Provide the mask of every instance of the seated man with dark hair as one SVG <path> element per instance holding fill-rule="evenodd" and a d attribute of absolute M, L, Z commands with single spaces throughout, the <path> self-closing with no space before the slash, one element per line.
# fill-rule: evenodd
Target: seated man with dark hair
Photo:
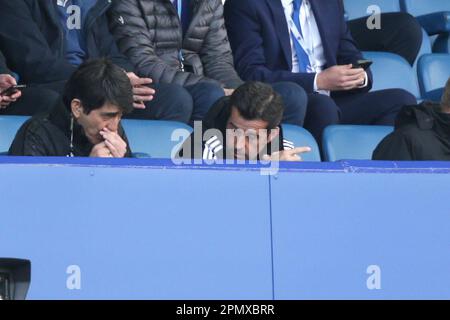
<path fill-rule="evenodd" d="M 44 156 L 95 157 L 112 157 L 117 158 L 130 157 L 131 153 L 125 133 L 120 123 L 122 116 L 133 110 L 133 97 L 132 86 L 125 72 L 108 60 L 101 59 L 86 62 L 74 73 L 66 85 L 63 102 L 58 103 L 51 111 L 45 114 L 35 116 L 24 124 L 16 136 L 9 151 L 10 156 Z"/>
<path fill-rule="evenodd" d="M 396 121 L 396 127 L 395 131 L 383 140 L 374 152 L 373 158 L 375 160 L 410 161 L 450 161 L 450 78 L 447 83 L 441 103 L 436 103 L 426 102 L 417 106 L 410 107 L 406 107 L 400 112 Z"/>
<path fill-rule="evenodd" d="M 179 154 L 183 159 L 199 159 L 214 161 L 226 159 L 233 160 L 263 160 L 300 161 L 298 154 L 311 151 L 309 147 L 295 148 L 292 142 L 285 140 L 280 126 L 283 116 L 284 107 L 282 98 L 270 85 L 258 82 L 248 82 L 237 89 L 231 97 L 222 98 L 212 107 L 203 121 L 201 128 L 195 127 L 195 131 L 185 143 Z"/>

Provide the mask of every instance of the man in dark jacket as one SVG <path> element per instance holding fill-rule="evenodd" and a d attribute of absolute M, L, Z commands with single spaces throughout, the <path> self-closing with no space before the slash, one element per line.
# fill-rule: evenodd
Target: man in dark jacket
<path fill-rule="evenodd" d="M 233 58 L 225 27 L 222 0 L 122 0 L 116 2 L 110 10 L 110 28 L 116 39 L 120 50 L 129 57 L 140 75 L 153 78 L 157 82 L 181 84 L 188 90 L 194 101 L 194 110 L 192 120 L 202 120 L 214 102 L 223 96 L 232 94 L 233 90 L 243 83 L 234 67 Z M 306 95 L 301 87 L 293 83 L 278 83 L 273 87 L 282 95 L 286 107 L 283 122 L 302 125 L 306 110 Z"/>
<path fill-rule="evenodd" d="M 32 118 L 23 125 L 17 134 L 9 150 L 9 154 L 15 156 L 109 157 L 120 158 L 131 156 L 131 151 L 124 131 L 120 123 L 122 115 L 133 111 L 133 95 L 131 83 L 121 68 L 104 58 L 83 63 L 68 81 L 65 91 L 63 101 L 59 103 L 47 114 L 38 115 Z"/>
<path fill-rule="evenodd" d="M 106 57 L 126 71 L 134 89 L 135 111 L 129 116 L 135 118 L 175 120 L 187 122 L 192 112 L 192 101 L 186 98 L 187 95 L 180 86 L 170 85 L 154 85 L 153 88 L 148 87 L 153 80 L 139 77 L 133 73 L 134 69 L 126 57 L 119 52 L 112 36 L 109 31 L 105 12 L 111 7 L 111 0 L 20 0 L 14 1 L 0 0 L 0 47 L 8 62 L 9 67 L 18 74 L 22 83 L 51 89 L 61 94 L 65 83 L 80 64 L 85 60 Z"/>
<path fill-rule="evenodd" d="M 0 115 L 24 115 L 28 116 L 33 115 L 42 111 L 45 111 L 59 99 L 58 95 L 52 91 L 43 89 L 27 88 L 23 92 L 20 90 L 16 90 L 8 94 L 1 94 L 3 92 L 13 86 L 17 85 L 17 81 L 14 76 L 14 73 L 8 69 L 6 62 L 2 53 L 0 53 Z"/>
<path fill-rule="evenodd" d="M 300 161 L 301 159 L 298 154 L 311 151 L 309 147 L 302 147 L 296 148 L 292 142 L 284 139 L 281 124 L 284 106 L 281 97 L 270 85 L 258 82 L 248 82 L 240 87 L 229 97 L 224 97 L 212 107 L 205 118 L 201 127 L 196 126 L 193 134 L 183 145 L 178 154 L 185 164 L 185 159 L 201 159 L 213 162 L 227 160 L 255 161 L 262 160 Z"/>
<path fill-rule="evenodd" d="M 417 106 L 410 107 L 406 107 L 400 112 L 396 122 L 396 127 L 395 131 L 383 140 L 374 152 L 373 158 L 375 160 L 410 161 L 450 161 L 450 79 L 448 80 L 441 104 L 427 102 Z"/>

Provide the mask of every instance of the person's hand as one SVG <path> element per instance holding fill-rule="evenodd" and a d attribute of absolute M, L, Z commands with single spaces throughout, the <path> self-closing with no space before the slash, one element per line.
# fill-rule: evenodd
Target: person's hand
<path fill-rule="evenodd" d="M 106 146 L 109 150 L 112 155 L 112 157 L 119 158 L 124 158 L 127 152 L 127 145 L 125 141 L 121 138 L 117 132 L 110 131 L 109 129 L 105 128 L 100 133 L 100 134 L 103 138 L 105 141 L 104 142 Z"/>
<path fill-rule="evenodd" d="M 353 69 L 351 64 L 347 65 L 335 66 L 329 68 L 323 71 L 317 75 L 317 86 L 319 90 L 336 91 L 346 91 L 358 88 L 359 87 L 364 84 L 366 74 L 364 69 L 361 68 Z"/>
<path fill-rule="evenodd" d="M 15 78 L 8 74 L 3 74 L 1 75 L 0 76 L 0 92 L 1 92 L 15 85 L 17 85 L 16 79 Z M 10 96 L 0 96 L 0 109 L 3 109 L 10 105 L 9 104 L 17 101 L 21 96 L 21 91 L 18 90 L 17 92 Z"/>
<path fill-rule="evenodd" d="M 232 89 L 224 89 L 225 95 L 226 96 L 231 96 L 234 92 L 236 90 Z"/>
<path fill-rule="evenodd" d="M 105 141 L 94 146 L 90 154 L 90 157 L 97 158 L 111 158 L 112 156 L 112 154 L 109 148 L 107 147 Z"/>
<path fill-rule="evenodd" d="M 282 161 L 295 162 L 302 161 L 300 154 L 311 152 L 311 148 L 309 147 L 299 147 L 289 150 L 284 150 L 279 152 L 275 152 L 271 155 L 264 155 L 263 158 L 264 161 Z"/>
<path fill-rule="evenodd" d="M 130 80 L 133 87 L 134 108 L 139 109 L 146 109 L 145 102 L 152 101 L 154 97 L 155 91 L 154 89 L 148 87 L 148 85 L 153 83 L 152 79 L 148 78 L 142 78 L 138 77 L 134 72 L 130 72 L 126 74 Z"/>

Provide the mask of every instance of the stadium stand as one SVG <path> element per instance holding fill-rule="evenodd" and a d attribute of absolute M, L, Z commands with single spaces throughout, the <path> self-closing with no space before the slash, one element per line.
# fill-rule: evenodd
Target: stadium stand
<path fill-rule="evenodd" d="M 393 127 L 385 126 L 361 126 L 339 125 L 337 126 L 330 126 L 325 129 L 323 140 L 323 152 L 325 161 L 354 160 L 371 160 L 373 152 L 379 143 L 389 134 L 393 131 Z"/>
<path fill-rule="evenodd" d="M 421 57 L 418 63 L 418 76 L 422 97 L 425 99 L 439 102 L 441 99 L 444 87 L 450 76 L 450 54 L 428 54 Z"/>
<path fill-rule="evenodd" d="M 311 147 L 312 151 L 301 156 L 304 161 L 317 162 L 321 161 L 320 151 L 317 143 L 313 136 L 305 129 L 294 125 L 283 124 L 283 132 L 285 139 L 293 142 L 296 147 L 307 146 Z"/>
<path fill-rule="evenodd" d="M 229 165 L 197 166 L 187 165 L 180 167 L 169 160 L 193 130 L 183 123 L 168 121 L 122 120 L 135 159 L 23 158 L 5 157 L 17 131 L 29 117 L 0 115 L 0 194 L 2 201 L 0 232 L 0 257 L 14 257 L 31 260 L 32 278 L 28 299 L 231 299 L 289 300 L 296 299 L 450 299 L 450 256 L 447 251 L 450 240 L 450 205 L 447 200 L 450 166 L 448 162 L 369 162 L 378 143 L 394 130 L 391 126 L 330 125 L 324 132 L 321 151 L 311 134 L 304 128 L 283 124 L 283 135 L 297 146 L 311 146 L 312 152 L 302 155 L 305 164 L 283 163 L 275 176 L 261 176 L 260 166 Z M 450 73 L 450 0 L 344 0 L 348 19 L 368 16 L 367 8 L 375 3 L 384 12 L 407 11 L 418 18 L 424 28 L 424 39 L 420 53 L 413 67 L 399 55 L 383 52 L 364 52 L 364 57 L 373 61 L 374 90 L 402 88 L 421 99 L 438 101 Z M 81 269 L 82 288 L 70 288 L 73 267 Z M 73 197 L 85 191 L 78 202 Z"/>
<path fill-rule="evenodd" d="M 180 122 L 164 121 L 157 121 L 135 120 L 123 119 L 122 123 L 130 143 L 130 147 L 136 157 L 170 159 L 172 156 L 172 152 L 177 151 L 177 145 L 181 146 L 186 139 L 192 132 L 192 128 Z"/>
<path fill-rule="evenodd" d="M 413 69 L 404 58 L 395 54 L 383 52 L 364 52 L 364 57 L 371 60 L 374 62 L 371 68 L 374 78 L 373 91 L 394 88 L 398 88 L 406 90 L 413 94 L 419 100 L 421 97 L 418 86 L 417 76 Z"/>
<path fill-rule="evenodd" d="M 434 42 L 433 47 L 433 52 L 440 53 L 450 53 L 450 34 L 449 36 L 450 28 L 450 1 L 434 0 L 400 0 L 402 10 L 409 13 L 417 18 L 419 22 L 424 28 L 430 36 L 437 35 L 437 37 L 433 37 Z"/>

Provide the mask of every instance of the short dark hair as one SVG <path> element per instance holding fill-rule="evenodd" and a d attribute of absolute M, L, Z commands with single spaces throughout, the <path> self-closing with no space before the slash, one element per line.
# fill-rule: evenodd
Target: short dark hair
<path fill-rule="evenodd" d="M 444 91 L 441 102 L 442 108 L 449 110 L 450 110 L 450 78 L 449 78 L 444 89 Z"/>
<path fill-rule="evenodd" d="M 79 99 L 83 106 L 84 113 L 88 114 L 93 110 L 101 108 L 105 103 L 109 103 L 118 107 L 124 114 L 129 113 L 133 110 L 133 91 L 131 83 L 124 70 L 117 66 L 107 59 L 94 59 L 83 63 L 74 73 L 66 84 L 63 99 L 65 105 L 69 108 L 73 99 Z"/>
<path fill-rule="evenodd" d="M 237 108 L 242 117 L 248 120 L 262 120 L 268 122 L 268 129 L 275 129 L 281 123 L 284 111 L 283 99 L 270 85 L 259 82 L 248 82 L 236 89 L 230 99 L 231 106 Z"/>

